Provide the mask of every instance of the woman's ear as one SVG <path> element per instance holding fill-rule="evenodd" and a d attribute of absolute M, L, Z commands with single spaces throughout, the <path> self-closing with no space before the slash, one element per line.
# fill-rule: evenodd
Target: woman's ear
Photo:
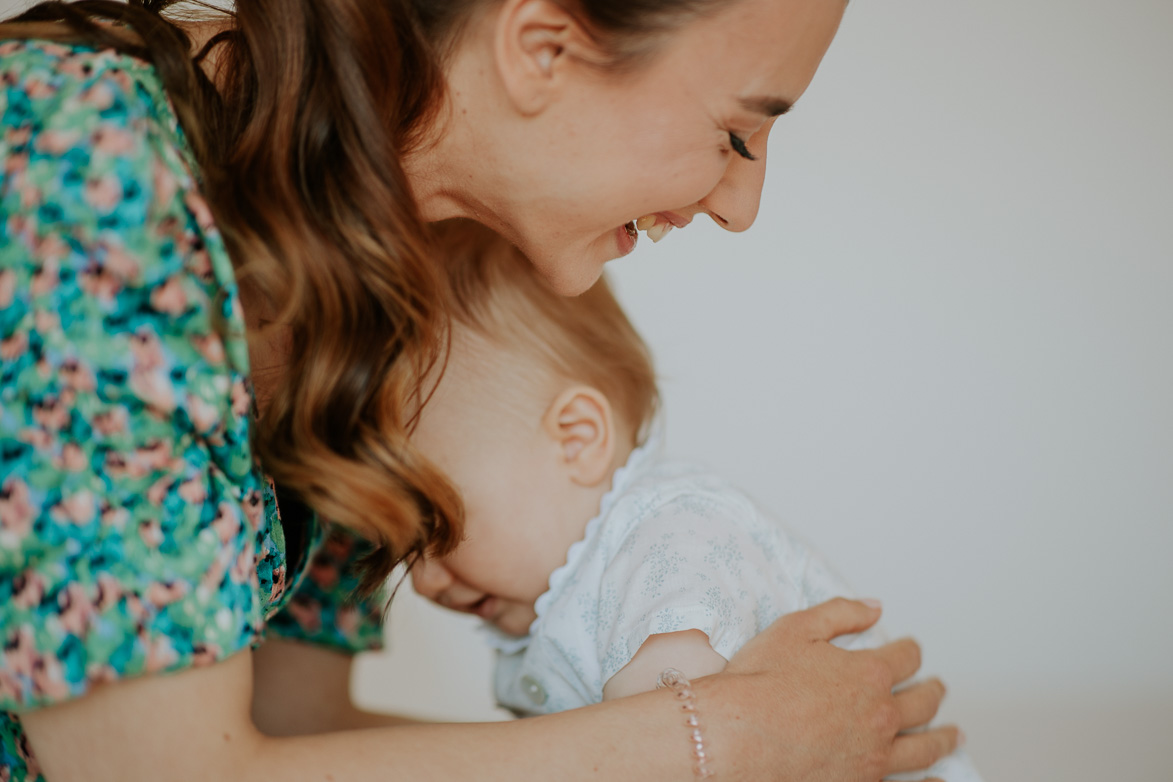
<path fill-rule="evenodd" d="M 609 477 L 615 454 L 615 436 L 612 409 L 606 397 L 596 389 L 585 386 L 575 386 L 561 392 L 543 416 L 542 426 L 557 448 L 557 458 L 573 482 L 584 487 L 595 486 Z"/>
<path fill-rule="evenodd" d="M 549 0 L 505 0 L 501 6 L 495 27 L 494 52 L 504 88 L 513 105 L 524 115 L 537 114 L 555 99 L 564 82 L 572 51 L 590 42 L 578 22 L 556 3 Z"/>

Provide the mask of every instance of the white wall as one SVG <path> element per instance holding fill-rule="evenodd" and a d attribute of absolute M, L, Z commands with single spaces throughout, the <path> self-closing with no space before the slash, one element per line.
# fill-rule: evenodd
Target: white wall
<path fill-rule="evenodd" d="M 973 3 L 893 0 L 851 3 L 842 31 L 807 96 L 773 131 L 766 191 L 758 224 L 736 237 L 699 223 L 612 266 L 613 280 L 659 360 L 674 452 L 703 459 L 734 478 L 824 550 L 862 592 L 884 599 L 889 629 L 917 635 L 926 649 L 926 669 L 944 676 L 952 691 L 944 715 L 962 721 L 978 763 L 992 780 L 1173 779 L 1173 760 L 1165 747 L 1173 722 L 1173 320 L 1173 5 L 1164 0 L 985 0 Z M 391 657 L 364 662 L 355 690 L 368 702 L 467 718 L 488 715 L 487 662 L 467 626 L 405 599 L 394 609 Z"/>
<path fill-rule="evenodd" d="M 1173 730 L 1173 418 L 1173 9 L 1168 0 L 985 0 L 966 4 L 929 0 L 856 1 L 811 91 L 773 131 L 769 174 L 759 222 L 748 234 L 729 236 L 702 222 L 613 266 L 613 280 L 659 360 L 674 452 L 703 459 L 735 479 L 825 551 L 864 593 L 884 599 L 889 629 L 917 635 L 926 649 L 926 669 L 944 676 L 952 689 L 945 716 L 963 722 L 974 755 L 990 780 L 1173 779 L 1173 762 L 1164 746 Z M 392 611 L 392 654 L 362 659 L 355 694 L 369 705 L 465 719 L 493 716 L 487 685 L 488 659 L 463 618 L 445 616 L 405 594 Z"/>

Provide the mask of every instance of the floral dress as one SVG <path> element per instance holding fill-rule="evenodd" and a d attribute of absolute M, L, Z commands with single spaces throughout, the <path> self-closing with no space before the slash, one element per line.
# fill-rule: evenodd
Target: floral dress
<path fill-rule="evenodd" d="M 232 266 L 199 188 L 198 170 L 155 72 L 149 64 L 113 51 L 39 41 L 0 41 L 0 641 L 0 780 L 42 780 L 17 714 L 84 695 L 96 683 L 214 663 L 275 633 L 351 652 L 380 645 L 379 600 L 352 601 L 356 577 L 349 566 L 364 546 L 355 538 L 310 519 L 301 531 L 307 554 L 289 563 L 274 489 L 261 471 L 250 445 L 253 406 L 244 324 Z"/>

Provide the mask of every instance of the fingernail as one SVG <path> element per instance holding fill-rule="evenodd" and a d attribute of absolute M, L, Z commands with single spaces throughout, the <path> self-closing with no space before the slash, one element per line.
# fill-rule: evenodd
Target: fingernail
<path fill-rule="evenodd" d="M 882 609 L 882 604 L 880 600 L 869 598 L 864 598 L 858 601 L 876 610 Z"/>
<path fill-rule="evenodd" d="M 967 740 L 964 732 L 959 729 L 958 732 L 958 739 L 957 746 L 961 747 L 965 746 Z"/>

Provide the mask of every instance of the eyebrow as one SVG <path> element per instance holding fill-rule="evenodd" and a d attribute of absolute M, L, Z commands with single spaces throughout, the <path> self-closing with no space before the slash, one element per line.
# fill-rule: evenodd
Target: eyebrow
<path fill-rule="evenodd" d="M 748 97 L 739 99 L 741 106 L 747 110 L 771 117 L 779 116 L 788 112 L 793 107 L 791 102 L 780 98 L 772 97 Z"/>

